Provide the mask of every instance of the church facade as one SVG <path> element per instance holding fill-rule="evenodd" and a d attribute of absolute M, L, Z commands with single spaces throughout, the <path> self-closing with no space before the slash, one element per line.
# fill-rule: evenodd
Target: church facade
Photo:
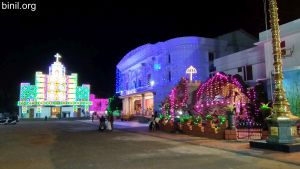
<path fill-rule="evenodd" d="M 19 109 L 19 113 L 22 118 L 60 118 L 77 117 L 81 117 L 88 116 L 89 108 L 92 104 L 90 100 L 90 84 L 83 84 L 82 86 L 78 86 L 77 74 L 73 73 L 69 75 L 66 75 L 66 67 L 58 60 L 62 57 L 58 54 L 55 54 L 56 61 L 50 65 L 49 70 L 49 74 L 44 74 L 41 72 L 36 72 L 35 77 L 35 85 L 31 85 L 30 83 L 21 83 L 20 88 L 20 97 L 18 103 Z"/>
<path fill-rule="evenodd" d="M 203 82 L 215 73 L 215 68 L 213 64 L 213 59 L 226 52 L 232 53 L 232 51 L 224 51 L 227 49 L 231 49 L 230 45 L 227 41 L 200 37 L 178 37 L 164 42 L 160 42 L 153 44 L 147 44 L 139 47 L 131 51 L 123 57 L 121 61 L 117 64 L 116 87 L 116 92 L 119 93 L 123 102 L 122 115 L 127 116 L 151 116 L 154 111 L 159 111 L 161 103 L 166 97 L 174 86 L 179 82 L 182 77 L 185 77 L 199 84 L 200 81 Z"/>

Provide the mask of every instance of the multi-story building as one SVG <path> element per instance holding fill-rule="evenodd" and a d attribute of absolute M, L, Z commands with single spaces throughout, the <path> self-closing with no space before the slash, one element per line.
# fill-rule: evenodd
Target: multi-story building
<path fill-rule="evenodd" d="M 257 81 L 262 81 L 266 85 L 266 89 L 268 94 L 268 99 L 272 101 L 273 87 L 274 89 L 273 78 L 273 63 L 274 61 L 273 56 L 271 31 L 267 30 L 259 33 L 259 41 L 254 44 L 257 46 L 247 49 L 215 59 L 214 64 L 217 71 L 221 71 L 231 75 L 238 74 L 242 76 L 242 77 L 248 84 L 253 85 Z M 282 55 L 283 66 L 284 80 L 284 86 L 288 100 L 291 105 L 291 109 L 294 114 L 300 116 L 299 112 L 300 108 L 299 104 L 300 94 L 300 51 L 296 49 L 300 48 L 300 19 L 284 24 L 280 26 L 281 39 Z"/>
<path fill-rule="evenodd" d="M 84 84 L 81 86 L 77 86 L 77 74 L 73 73 L 70 75 L 66 75 L 66 70 L 63 64 L 59 61 L 60 55 L 56 54 L 56 60 L 49 68 L 49 74 L 44 74 L 41 72 L 36 72 L 35 79 L 35 85 L 30 85 L 30 83 L 21 83 L 20 90 L 20 100 L 18 101 L 19 111 L 22 118 L 43 118 L 47 116 L 48 118 L 65 117 L 78 117 L 85 116 L 89 110 L 89 106 L 93 103 L 89 100 L 90 94 L 90 85 Z"/>
<path fill-rule="evenodd" d="M 219 39 L 214 39 L 198 37 L 185 37 L 175 38 L 167 41 L 154 44 L 147 44 L 139 47 L 129 52 L 117 65 L 116 92 L 119 93 L 123 101 L 123 114 L 148 116 L 152 114 L 154 110 L 159 110 L 159 106 L 169 93 L 173 87 L 177 84 L 182 77 L 190 78 L 186 71 L 191 65 L 196 69 L 197 73 L 193 74 L 193 79 L 197 81 L 205 81 L 216 72 L 216 68 L 214 65 L 214 59 L 228 53 L 232 53 L 244 48 L 241 46 L 233 47 L 232 45 L 238 45 L 231 42 L 233 36 L 224 36 Z M 247 42 L 252 46 L 253 42 L 252 39 Z M 228 41 L 224 40 L 227 37 L 231 37 Z M 241 40 L 246 43 L 246 38 Z"/>

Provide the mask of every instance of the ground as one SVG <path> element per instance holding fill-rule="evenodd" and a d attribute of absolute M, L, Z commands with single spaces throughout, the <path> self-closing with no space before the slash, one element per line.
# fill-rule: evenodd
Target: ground
<path fill-rule="evenodd" d="M 251 156 L 246 153 L 239 153 L 223 150 L 219 148 L 211 148 L 206 146 L 211 141 L 196 137 L 180 137 L 176 134 L 166 134 L 158 132 L 147 134 L 146 126 L 138 126 L 138 128 L 131 128 L 135 126 L 125 126 L 117 122 L 116 129 L 112 132 L 108 132 L 98 133 L 96 124 L 89 121 L 24 121 L 14 125 L 0 125 L 0 169 L 101 169 L 154 169 L 158 168 L 163 169 L 189 169 L 198 168 L 213 169 L 217 168 L 240 169 L 254 169 L 252 168 L 277 169 L 281 168 L 288 169 L 293 169 L 300 168 L 300 166 L 275 160 Z M 204 146 L 190 143 L 202 142 Z"/>

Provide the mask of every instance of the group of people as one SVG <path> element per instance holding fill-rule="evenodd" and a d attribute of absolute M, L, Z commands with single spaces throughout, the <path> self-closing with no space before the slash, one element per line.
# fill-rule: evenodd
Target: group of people
<path fill-rule="evenodd" d="M 113 125 L 114 117 L 111 115 L 107 116 L 107 118 L 103 117 L 105 116 L 103 114 L 99 119 L 99 126 L 98 131 L 102 131 L 101 132 L 105 130 L 112 131 L 113 129 Z"/>
<path fill-rule="evenodd" d="M 149 129 L 151 131 L 155 131 L 159 129 L 159 125 L 160 117 L 159 119 L 158 114 L 156 111 L 153 116 L 152 114 L 151 120 L 150 118 Z"/>

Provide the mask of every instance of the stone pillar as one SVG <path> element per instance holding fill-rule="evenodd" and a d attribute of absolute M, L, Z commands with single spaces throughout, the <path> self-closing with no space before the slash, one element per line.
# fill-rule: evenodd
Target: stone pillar
<path fill-rule="evenodd" d="M 127 98 L 123 98 L 122 101 L 122 115 L 126 114 L 127 109 L 126 106 L 126 102 Z"/>
<path fill-rule="evenodd" d="M 131 102 L 131 98 L 129 96 L 128 98 L 128 110 L 127 108 L 128 115 L 131 115 L 131 104 L 130 106 Z"/>
<path fill-rule="evenodd" d="M 142 94 L 142 99 L 141 103 L 142 109 L 142 115 L 146 115 L 145 112 L 145 96 L 146 95 Z"/>

